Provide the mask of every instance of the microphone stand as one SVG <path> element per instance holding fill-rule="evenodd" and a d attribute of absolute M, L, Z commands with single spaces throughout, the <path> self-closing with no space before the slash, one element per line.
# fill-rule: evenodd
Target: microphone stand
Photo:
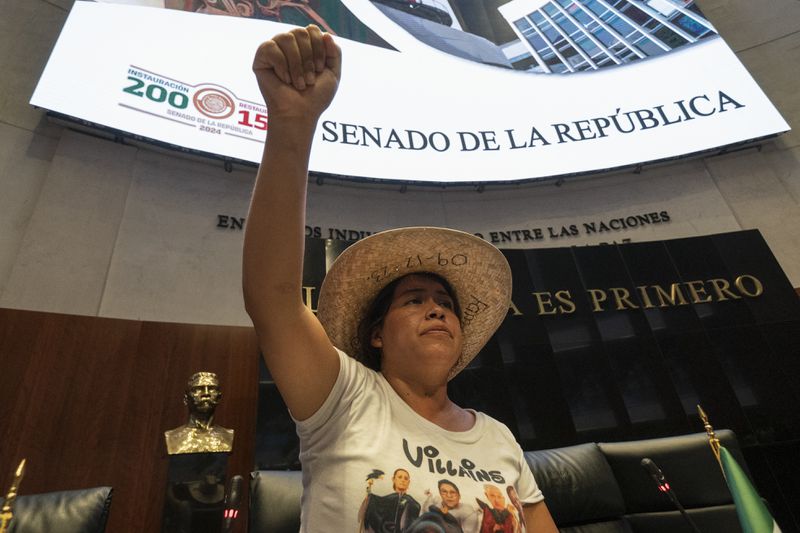
<path fill-rule="evenodd" d="M 684 519 L 689 525 L 694 533 L 702 533 L 686 511 L 671 488 L 660 468 L 648 457 L 642 459 L 641 464 L 648 472 L 661 492 L 667 494 L 673 504 L 679 511 Z"/>
<path fill-rule="evenodd" d="M 680 512 L 683 517 L 686 521 L 691 527 L 694 533 L 701 533 L 701 532 L 695 523 L 686 511 L 675 495 L 671 488 L 667 485 L 666 493 L 677 508 Z"/>

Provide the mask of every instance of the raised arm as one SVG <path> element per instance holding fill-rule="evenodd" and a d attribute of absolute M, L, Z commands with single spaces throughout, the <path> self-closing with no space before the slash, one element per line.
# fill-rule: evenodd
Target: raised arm
<path fill-rule="evenodd" d="M 311 145 L 318 118 L 334 98 L 341 72 L 341 52 L 329 34 L 323 34 L 315 25 L 281 34 L 260 45 L 254 58 L 253 69 L 268 109 L 269 129 L 246 224 L 243 259 L 243 288 L 246 309 L 254 324 L 266 363 L 284 400 L 295 418 L 304 420 L 318 409 L 330 391 L 339 371 L 338 357 L 322 326 L 301 299 L 307 174 Z"/>

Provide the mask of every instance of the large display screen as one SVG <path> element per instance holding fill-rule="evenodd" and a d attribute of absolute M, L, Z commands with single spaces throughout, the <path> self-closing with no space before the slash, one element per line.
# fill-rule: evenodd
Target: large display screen
<path fill-rule="evenodd" d="M 252 56 L 260 41 L 298 25 L 313 23 L 336 35 L 345 56 L 340 91 L 317 128 L 310 170 L 331 175 L 425 182 L 492 182 L 522 180 L 612 169 L 691 154 L 784 132 L 790 128 L 692 0 L 490 0 L 480 3 L 464 0 L 130 0 L 124 3 L 76 1 L 30 103 L 86 122 L 191 150 L 259 163 L 268 128 L 268 114 L 251 71 Z"/>

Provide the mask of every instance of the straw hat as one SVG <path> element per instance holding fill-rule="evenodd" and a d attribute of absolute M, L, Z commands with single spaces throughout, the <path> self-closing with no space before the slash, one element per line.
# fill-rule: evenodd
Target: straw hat
<path fill-rule="evenodd" d="M 468 365 L 498 328 L 507 314 L 511 298 L 512 278 L 508 262 L 498 249 L 478 237 L 456 230 L 432 227 L 410 227 L 381 232 L 354 243 L 337 258 L 326 275 L 320 290 L 317 315 L 333 344 L 354 357 L 362 352 L 358 336 L 358 326 L 373 300 L 384 287 L 393 281 L 408 274 L 427 272 L 436 274 L 447 280 L 454 290 L 462 312 L 461 323 L 463 334 L 462 353 L 450 373 L 449 380 Z"/>

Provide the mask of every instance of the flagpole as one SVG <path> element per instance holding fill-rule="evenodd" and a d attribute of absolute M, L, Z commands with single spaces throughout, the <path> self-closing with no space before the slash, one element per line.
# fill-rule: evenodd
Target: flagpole
<path fill-rule="evenodd" d="M 15 476 L 11 486 L 5 498 L 4 504 L 0 510 L 0 533 L 6 533 L 10 525 L 13 515 L 12 508 L 17 496 L 20 483 L 24 475 L 26 459 L 22 459 L 15 473 Z"/>
<path fill-rule="evenodd" d="M 729 451 L 722 446 L 713 429 L 704 410 L 698 404 L 697 409 L 709 439 L 709 443 L 733 498 L 740 524 L 744 533 L 781 533 L 781 530 L 752 484 L 746 473 L 738 464 Z"/>
<path fill-rule="evenodd" d="M 703 423 L 704 427 L 709 439 L 709 444 L 716 459 L 721 467 L 720 450 L 720 442 L 716 435 L 712 426 L 710 423 L 707 415 L 699 404 L 697 406 L 698 413 Z"/>

